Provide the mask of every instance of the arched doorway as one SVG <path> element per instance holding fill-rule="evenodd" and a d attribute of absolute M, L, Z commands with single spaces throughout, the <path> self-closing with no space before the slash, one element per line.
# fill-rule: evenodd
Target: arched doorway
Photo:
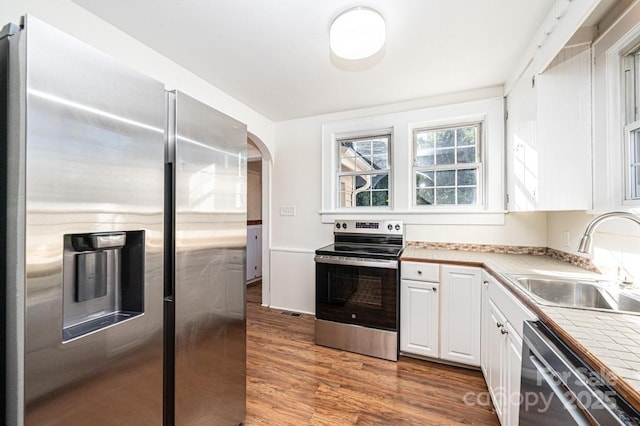
<path fill-rule="evenodd" d="M 249 132 L 247 142 L 247 301 L 253 303 L 260 303 L 265 306 L 269 306 L 269 249 L 270 175 L 270 169 L 272 162 L 269 151 L 259 138 Z"/>

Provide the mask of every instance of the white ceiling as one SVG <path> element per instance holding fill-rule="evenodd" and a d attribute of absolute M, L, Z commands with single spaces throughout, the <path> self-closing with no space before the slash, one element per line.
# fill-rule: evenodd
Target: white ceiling
<path fill-rule="evenodd" d="M 504 84 L 555 0 L 365 0 L 361 2 L 350 0 L 93 0 L 72 0 L 76 3 L 191 71 L 273 121 L 277 121 L 397 102 Z M 341 11 L 357 5 L 373 7 L 384 16 L 387 26 L 387 42 L 383 52 L 354 66 L 331 56 L 328 45 L 328 30 L 332 21 Z"/>

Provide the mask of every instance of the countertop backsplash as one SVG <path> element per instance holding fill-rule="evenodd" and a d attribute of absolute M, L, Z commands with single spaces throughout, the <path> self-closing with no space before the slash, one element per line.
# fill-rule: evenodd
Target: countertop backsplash
<path fill-rule="evenodd" d="M 522 254 L 546 256 L 574 265 L 592 272 L 600 273 L 600 271 L 589 258 L 572 254 L 548 247 L 519 246 L 479 244 L 457 243 L 429 242 L 407 241 L 406 248 L 419 248 L 431 250 L 453 250 L 471 252 L 507 254 Z"/>

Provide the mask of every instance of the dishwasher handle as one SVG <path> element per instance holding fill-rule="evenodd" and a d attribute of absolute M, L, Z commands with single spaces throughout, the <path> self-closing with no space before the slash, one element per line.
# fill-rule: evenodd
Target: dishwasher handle
<path fill-rule="evenodd" d="M 600 375 L 574 352 L 552 331 L 542 323 L 538 321 L 525 321 L 523 325 L 523 374 L 521 382 L 521 392 L 527 392 L 531 387 L 538 388 L 542 385 L 547 385 L 558 397 L 558 402 L 566 406 L 565 399 L 569 399 L 573 406 L 579 410 L 584 419 L 579 424 L 611 425 L 616 424 L 628 424 L 627 419 L 640 420 L 640 413 L 612 388 L 605 381 Z M 532 368 L 538 371 L 538 383 L 530 383 L 525 379 L 524 372 L 525 364 L 529 362 Z M 570 408 L 566 410 L 573 418 L 573 413 Z M 521 414 L 523 408 L 521 403 Z"/>
<path fill-rule="evenodd" d="M 546 366 L 532 353 L 529 357 L 531 362 L 535 367 L 540 376 L 552 390 L 554 394 L 560 401 L 566 410 L 578 425 L 598 425 L 596 421 L 582 406 L 578 404 L 579 399 L 560 379 L 557 373 L 553 372 L 550 368 Z"/>

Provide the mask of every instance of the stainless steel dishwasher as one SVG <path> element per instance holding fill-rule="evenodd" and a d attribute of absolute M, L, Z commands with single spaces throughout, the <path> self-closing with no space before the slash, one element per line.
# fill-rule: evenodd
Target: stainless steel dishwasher
<path fill-rule="evenodd" d="M 640 414 L 603 380 L 602 376 L 588 365 L 541 322 L 526 321 L 524 325 L 520 405 L 520 425 L 615 425 L 640 425 Z"/>

